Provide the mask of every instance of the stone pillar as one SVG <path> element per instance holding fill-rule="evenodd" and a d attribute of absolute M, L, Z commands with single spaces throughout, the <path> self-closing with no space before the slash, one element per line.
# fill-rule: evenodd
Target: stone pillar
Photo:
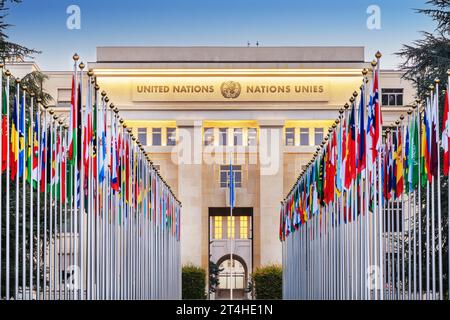
<path fill-rule="evenodd" d="M 280 120 L 259 120 L 260 129 L 259 134 L 259 152 L 260 174 L 260 221 L 259 225 L 260 249 L 260 264 L 263 265 L 274 263 L 281 263 L 282 249 L 278 236 L 280 202 L 283 197 L 283 131 L 284 121 Z"/>
<path fill-rule="evenodd" d="M 177 122 L 179 137 L 176 159 L 171 159 L 178 162 L 178 190 L 179 198 L 182 204 L 181 213 L 181 260 L 183 265 L 189 263 L 201 266 L 202 260 L 202 251 L 207 249 L 206 244 L 202 242 L 203 223 L 202 218 L 202 122 L 191 120 L 181 120 Z"/>

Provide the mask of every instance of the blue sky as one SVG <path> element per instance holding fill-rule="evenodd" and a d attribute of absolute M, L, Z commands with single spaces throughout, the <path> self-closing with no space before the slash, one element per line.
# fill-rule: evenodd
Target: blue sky
<path fill-rule="evenodd" d="M 21 4 L 11 6 L 7 22 L 14 25 L 7 32 L 11 40 L 42 51 L 42 54 L 35 56 L 36 60 L 43 70 L 68 70 L 71 66 L 71 55 L 77 51 L 84 61 L 95 61 L 95 50 L 96 46 L 115 45 L 217 45 L 246 46 L 247 41 L 254 43 L 258 40 L 262 46 L 342 45 L 362 45 L 366 47 L 366 60 L 370 61 L 378 48 L 384 55 L 383 68 L 395 68 L 400 61 L 393 54 L 404 44 L 419 38 L 421 30 L 434 31 L 434 22 L 429 18 L 414 12 L 412 8 L 424 8 L 426 0 L 236 0 L 219 1 L 215 0 L 130 0 L 126 1 L 110 0 L 69 0 L 24 0 Z M 374 4 L 381 8 L 381 30 L 370 30 L 366 27 L 367 7 Z M 81 30 L 69 30 L 66 26 L 67 15 L 66 10 L 69 5 L 78 5 L 81 10 Z"/>

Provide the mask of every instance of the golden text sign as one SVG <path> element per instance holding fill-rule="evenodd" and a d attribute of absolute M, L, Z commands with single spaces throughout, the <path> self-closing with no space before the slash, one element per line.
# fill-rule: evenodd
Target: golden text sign
<path fill-rule="evenodd" d="M 132 81 L 132 97 L 133 101 L 241 101 L 314 101 L 327 102 L 330 98 L 330 88 L 329 83 L 326 79 L 318 77 L 290 77 L 284 76 L 282 77 L 152 77 L 136 79 Z"/>

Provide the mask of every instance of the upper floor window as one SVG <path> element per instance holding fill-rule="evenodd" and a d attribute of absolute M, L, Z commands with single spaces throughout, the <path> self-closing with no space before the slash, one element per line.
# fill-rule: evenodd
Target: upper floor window
<path fill-rule="evenodd" d="M 397 88 L 392 88 L 388 89 L 382 89 L 382 105 L 385 106 L 402 106 L 403 104 L 403 89 Z"/>
<path fill-rule="evenodd" d="M 309 128 L 300 128 L 300 145 L 303 146 L 309 146 Z"/>
<path fill-rule="evenodd" d="M 227 140 L 228 133 L 228 129 L 226 128 L 219 128 L 219 145 L 222 146 L 227 146 L 227 144 L 228 138 Z"/>
<path fill-rule="evenodd" d="M 167 138 L 166 145 L 169 146 L 175 146 L 176 144 L 176 128 L 167 128 Z"/>
<path fill-rule="evenodd" d="M 242 128 L 234 128 L 234 134 L 233 132 L 234 142 L 234 146 L 242 146 L 243 142 L 242 135 L 243 135 L 242 130 Z"/>
<path fill-rule="evenodd" d="M 220 168 L 220 187 L 223 188 L 227 188 L 229 185 L 230 166 L 228 165 L 221 165 Z M 233 171 L 235 187 L 239 189 L 242 185 L 242 166 L 238 165 L 233 165 Z"/>
<path fill-rule="evenodd" d="M 214 143 L 214 128 L 205 128 L 204 131 L 204 142 L 205 146 L 212 146 Z"/>
<path fill-rule="evenodd" d="M 285 131 L 285 145 L 288 146 L 294 146 L 295 142 L 295 128 L 286 128 Z"/>
<path fill-rule="evenodd" d="M 239 219 L 239 238 L 242 239 L 248 239 L 249 237 L 249 217 L 247 216 L 240 216 Z"/>
<path fill-rule="evenodd" d="M 324 136 L 324 129 L 322 128 L 315 128 L 315 145 L 320 145 L 322 143 Z"/>
<path fill-rule="evenodd" d="M 235 217 L 229 216 L 227 216 L 227 237 L 228 239 L 235 238 Z"/>
<path fill-rule="evenodd" d="M 155 146 L 161 146 L 161 140 L 162 142 L 161 135 L 161 128 L 153 128 L 152 131 L 152 145 Z"/>
<path fill-rule="evenodd" d="M 214 225 L 214 229 L 213 227 L 214 233 L 213 231 L 214 239 L 222 239 L 223 237 L 223 217 L 221 216 L 214 216 L 214 221 L 213 219 Z"/>
<path fill-rule="evenodd" d="M 144 146 L 148 145 L 147 144 L 147 128 L 138 128 L 137 131 L 138 139 L 140 143 Z"/>
<path fill-rule="evenodd" d="M 248 146 L 256 146 L 257 144 L 257 132 L 256 128 L 248 128 Z"/>

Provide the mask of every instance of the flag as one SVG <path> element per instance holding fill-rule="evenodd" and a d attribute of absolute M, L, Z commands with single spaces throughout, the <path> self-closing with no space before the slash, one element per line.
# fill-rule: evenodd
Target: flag
<path fill-rule="evenodd" d="M 44 124 L 41 130 L 42 130 L 40 146 L 41 158 L 41 169 L 40 178 L 39 176 L 41 187 L 40 186 L 41 192 L 45 192 L 46 172 L 46 160 L 47 154 L 46 147 L 47 149 L 46 140 L 46 132 L 47 128 L 46 126 L 46 122 L 44 119 Z"/>
<path fill-rule="evenodd" d="M 430 167 L 431 175 L 436 178 L 438 174 L 438 158 L 439 146 L 438 148 L 439 140 L 439 135 L 437 131 L 438 101 L 438 93 L 436 93 L 432 99 L 431 106 L 432 109 L 431 114 L 431 137 L 430 144 L 431 142 L 430 149 L 431 150 L 430 157 Z"/>
<path fill-rule="evenodd" d="M 396 198 L 400 197 L 403 192 L 404 188 L 403 171 L 403 156 L 402 135 L 399 128 L 396 133 L 397 137 L 397 142 L 396 159 L 395 164 L 396 162 Z"/>
<path fill-rule="evenodd" d="M 444 110 L 443 117 L 443 122 L 442 129 L 443 127 L 442 138 L 442 146 L 444 151 L 443 160 L 443 171 L 445 176 L 448 176 L 449 169 L 450 163 L 449 151 L 450 139 L 450 127 L 449 120 L 450 122 L 449 111 L 449 94 L 448 89 L 445 94 Z"/>
<path fill-rule="evenodd" d="M 76 141 L 76 139 L 77 117 L 76 119 L 77 114 L 75 100 L 75 75 L 72 76 L 71 97 L 70 122 L 69 128 L 68 155 L 69 160 L 70 160 L 74 163 L 75 163 L 74 158 L 74 144 Z"/>
<path fill-rule="evenodd" d="M 7 99 L 6 92 L 5 88 L 3 88 L 2 97 L 2 102 L 1 100 L 2 106 L 2 122 L 1 126 L 2 138 L 1 136 L 2 142 L 2 155 L 1 172 L 3 173 L 7 168 L 7 159 L 8 139 L 7 135 L 8 127 L 7 108 Z"/>
<path fill-rule="evenodd" d="M 417 120 L 417 116 L 414 116 L 410 128 L 410 142 L 408 154 L 408 180 L 410 184 L 410 192 L 418 186 L 419 180 L 419 169 L 420 171 L 419 164 L 420 157 L 419 142 L 419 130 Z"/>
<path fill-rule="evenodd" d="M 229 201 L 230 207 L 232 210 L 235 206 L 235 185 L 234 178 L 233 167 L 232 162 L 230 162 L 229 181 Z"/>
<path fill-rule="evenodd" d="M 360 93 L 359 116 L 359 123 L 358 146 L 358 160 L 357 165 L 358 169 L 358 173 L 361 173 L 365 169 L 366 165 L 366 135 L 364 123 L 365 121 L 365 115 L 364 111 L 365 107 L 365 90 L 363 85 Z"/>
<path fill-rule="evenodd" d="M 25 133 L 26 135 L 25 128 L 25 108 L 23 98 L 20 103 L 19 118 L 19 131 L 18 129 L 19 137 L 19 145 L 18 172 L 18 177 L 22 177 L 24 173 L 25 147 Z"/>
<path fill-rule="evenodd" d="M 35 188 L 37 187 L 38 175 L 38 143 L 37 139 L 39 122 L 38 124 L 38 116 L 36 113 L 34 124 L 32 129 L 31 123 L 28 127 L 28 131 L 27 162 L 27 182 Z"/>
<path fill-rule="evenodd" d="M 351 184 L 356 177 L 356 156 L 355 152 L 356 144 L 355 118 L 355 106 L 353 102 L 352 109 L 350 115 L 348 131 L 346 151 L 346 161 L 345 184 L 345 188 L 349 189 Z"/>
<path fill-rule="evenodd" d="M 19 159 L 19 144 L 18 121 L 19 123 L 18 114 L 18 106 L 17 101 L 15 96 L 14 99 L 14 107 L 12 113 L 12 121 L 10 133 L 11 148 L 10 151 L 10 168 L 11 180 L 15 179 L 17 175 L 18 164 L 17 163 Z"/>

